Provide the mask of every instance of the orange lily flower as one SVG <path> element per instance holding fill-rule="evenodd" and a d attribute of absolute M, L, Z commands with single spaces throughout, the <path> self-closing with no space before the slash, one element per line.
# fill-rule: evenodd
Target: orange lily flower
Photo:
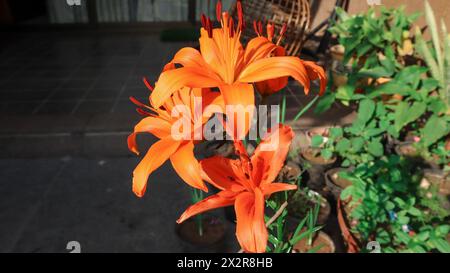
<path fill-rule="evenodd" d="M 138 112 L 146 116 L 135 126 L 134 131 L 128 138 L 128 146 L 131 151 L 139 155 L 136 139 L 137 133 L 150 133 L 160 139 L 151 146 L 142 160 L 135 169 L 133 173 L 133 191 L 138 197 L 142 197 L 146 191 L 147 181 L 150 174 L 164 163 L 169 158 L 173 167 L 178 174 L 186 183 L 195 188 L 201 189 L 207 192 L 208 190 L 201 177 L 201 171 L 200 166 L 193 153 L 194 145 L 194 140 L 186 140 L 182 138 L 174 138 L 171 132 L 173 124 L 181 119 L 172 117 L 172 110 L 178 105 L 186 105 L 190 112 L 188 117 L 182 115 L 181 118 L 187 119 L 191 126 L 191 135 L 202 130 L 203 126 L 214 113 L 207 110 L 209 105 L 216 105 L 223 108 L 223 100 L 218 92 L 213 92 L 209 89 L 191 88 L 184 87 L 172 94 L 161 107 L 155 107 L 152 103 L 150 106 L 142 104 L 133 98 L 131 100 L 143 109 L 152 111 L 153 114 L 138 108 Z M 196 104 L 193 99 L 202 97 L 202 113 L 196 113 Z M 153 89 L 145 79 L 143 79 L 148 88 Z M 188 139 L 195 139 L 192 136 Z"/>
<path fill-rule="evenodd" d="M 280 52 L 279 47 L 271 41 L 274 32 L 268 33 L 268 38 L 260 36 L 249 41 L 245 50 L 240 41 L 240 36 L 244 25 L 241 2 L 237 1 L 238 23 L 236 29 L 233 20 L 226 11 L 222 13 L 220 1 L 217 7 L 217 18 L 221 25 L 221 28 L 213 28 L 210 18 L 202 17 L 201 36 L 199 40 L 200 46 L 200 51 L 190 47 L 180 49 L 169 64 L 172 69 L 176 63 L 181 67 L 164 71 L 160 76 L 154 90 L 150 97 L 155 107 L 161 106 L 168 97 L 174 92 L 185 86 L 193 88 L 219 88 L 226 105 L 241 105 L 245 106 L 254 105 L 254 90 L 252 84 L 290 76 L 302 84 L 307 95 L 310 88 L 310 81 L 317 78 L 321 80 L 320 95 L 324 92 L 326 85 L 326 77 L 322 68 L 310 62 L 306 62 L 297 57 L 287 56 L 271 56 Z M 246 113 L 250 121 L 253 114 L 253 110 L 248 110 Z"/>
<path fill-rule="evenodd" d="M 275 192 L 290 190 L 295 190 L 298 186 L 285 183 L 273 183 L 283 165 L 289 149 L 290 144 L 294 136 L 293 130 L 289 126 L 279 125 L 276 129 L 266 135 L 264 139 L 256 149 L 253 155 L 249 157 L 241 141 L 235 141 L 236 152 L 240 159 L 233 159 L 217 156 L 200 161 L 203 178 L 221 191 L 189 207 L 176 222 L 180 223 L 197 214 L 216 208 L 234 205 L 237 217 L 236 236 L 243 250 L 247 252 L 265 252 L 268 238 L 268 234 L 264 219 L 265 199 Z"/>

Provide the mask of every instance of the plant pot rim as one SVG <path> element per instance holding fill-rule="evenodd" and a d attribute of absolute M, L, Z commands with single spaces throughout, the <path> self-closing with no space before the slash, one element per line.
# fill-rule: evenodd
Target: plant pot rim
<path fill-rule="evenodd" d="M 330 247 L 331 251 L 326 253 L 335 253 L 336 249 L 335 243 L 334 242 L 331 237 L 326 232 L 322 231 L 318 231 L 315 235 L 313 241 L 317 240 L 318 237 L 321 237 L 326 243 L 326 244 Z M 300 242 L 303 240 L 306 240 L 306 238 L 304 238 L 298 242 L 294 245 L 294 247 Z"/>
<path fill-rule="evenodd" d="M 311 147 L 310 147 L 306 147 L 302 149 L 301 149 L 299 153 L 300 158 L 305 161 L 309 162 L 310 164 L 315 165 L 326 166 L 334 164 L 337 160 L 337 156 L 335 155 L 331 156 L 333 157 L 328 160 L 328 161 L 323 163 L 313 162 L 305 157 L 304 154 L 307 150 L 315 149 Z"/>

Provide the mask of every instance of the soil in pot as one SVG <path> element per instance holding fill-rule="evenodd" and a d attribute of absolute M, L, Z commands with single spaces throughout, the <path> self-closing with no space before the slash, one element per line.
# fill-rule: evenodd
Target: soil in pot
<path fill-rule="evenodd" d="M 308 236 L 299 241 L 295 244 L 293 248 L 295 252 L 301 253 L 305 253 L 312 249 L 314 249 L 320 246 L 322 246 L 317 250 L 313 252 L 316 253 L 334 253 L 335 251 L 335 246 L 331 238 L 325 233 L 320 231 L 314 235 L 312 242 L 312 244 L 308 244 Z"/>
<path fill-rule="evenodd" d="M 297 190 L 294 194 L 290 199 L 288 209 L 289 216 L 298 220 L 304 219 L 309 211 L 309 210 L 314 208 L 319 201 L 320 203 L 320 207 L 317 219 L 317 225 L 324 225 L 327 221 L 330 214 L 331 209 L 330 205 L 327 200 L 318 193 L 310 190 L 306 191 L 302 190 Z"/>
<path fill-rule="evenodd" d="M 199 233 L 198 226 L 195 218 L 191 218 L 180 224 L 177 224 L 176 228 L 176 232 L 179 237 L 183 240 L 192 244 L 202 246 L 210 246 L 218 243 L 222 241 L 225 235 L 226 228 L 224 223 L 216 217 L 203 217 L 202 221 L 203 227 L 203 233 L 201 236 Z"/>
<path fill-rule="evenodd" d="M 339 173 L 347 171 L 349 169 L 337 168 L 336 168 L 328 170 L 325 174 L 326 186 L 331 192 L 337 201 L 341 193 L 341 191 L 351 185 L 352 185 L 352 182 L 339 176 Z"/>

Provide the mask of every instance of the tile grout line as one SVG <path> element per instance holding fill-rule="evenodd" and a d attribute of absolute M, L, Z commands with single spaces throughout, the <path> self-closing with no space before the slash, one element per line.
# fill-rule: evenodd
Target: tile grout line
<path fill-rule="evenodd" d="M 144 49 L 142 48 L 137 59 L 132 68 L 127 76 L 127 78 L 123 84 L 115 99 L 113 104 L 110 110 L 110 113 L 114 113 L 115 110 L 121 98 L 132 75 L 133 75 L 139 61 L 141 59 L 144 52 Z"/>
<path fill-rule="evenodd" d="M 47 97 L 33 110 L 32 115 L 35 115 L 50 99 L 59 89 L 63 84 L 67 83 L 80 68 L 89 60 L 89 57 L 85 57 L 87 58 L 79 64 L 67 77 L 63 78 L 63 80 L 55 87 L 53 89 Z"/>

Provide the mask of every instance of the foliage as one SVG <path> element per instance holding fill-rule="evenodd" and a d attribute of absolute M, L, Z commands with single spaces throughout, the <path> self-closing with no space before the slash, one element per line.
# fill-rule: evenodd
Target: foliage
<path fill-rule="evenodd" d="M 441 209 L 436 195 L 431 193 L 432 189 L 425 189 L 420 186 L 421 175 L 417 174 L 415 168 L 406 161 L 397 156 L 391 156 L 387 159 L 376 161 L 372 166 L 362 165 L 357 168 L 351 173 L 345 173 L 344 177 L 354 182 L 340 194 L 343 200 L 351 198 L 350 204 L 355 206 L 351 213 L 351 218 L 358 221 L 354 231 L 360 233 L 365 240 L 375 240 L 380 242 L 382 252 L 428 252 L 433 251 L 450 252 L 450 244 L 445 240 L 450 228 L 448 224 L 449 212 Z"/>

